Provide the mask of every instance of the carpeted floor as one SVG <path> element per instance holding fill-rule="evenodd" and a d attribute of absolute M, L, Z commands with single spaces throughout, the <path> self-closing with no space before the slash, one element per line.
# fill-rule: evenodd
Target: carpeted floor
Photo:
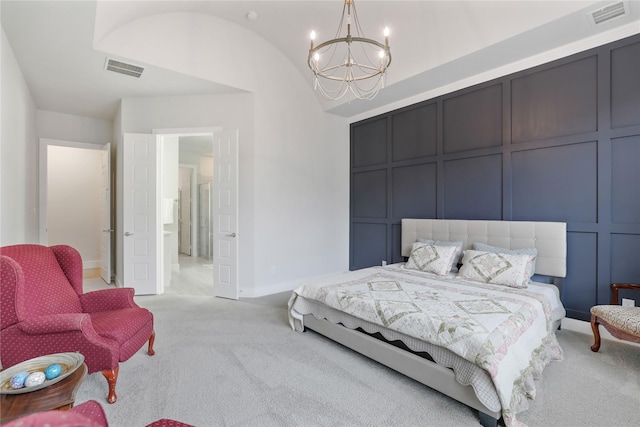
<path fill-rule="evenodd" d="M 232 301 L 218 298 L 168 295 L 136 298 L 137 302 L 154 313 L 156 325 L 156 356 L 148 357 L 146 347 L 121 365 L 117 388 L 118 400 L 113 406 L 106 403 L 107 382 L 99 372 L 87 376 L 76 395 L 76 403 L 94 399 L 102 403 L 111 427 L 143 426 L 159 418 L 170 418 L 201 427 L 217 426 L 474 426 L 479 424 L 476 412 L 463 405 L 321 336 L 312 332 L 301 334 L 292 331 L 287 324 L 286 302 L 289 292 L 261 298 Z M 599 353 L 590 352 L 591 336 L 564 330 L 556 333 L 565 353 L 565 361 L 550 364 L 537 384 L 538 393 L 529 410 L 520 414 L 519 419 L 530 426 L 640 426 L 640 349 L 605 340 Z"/>

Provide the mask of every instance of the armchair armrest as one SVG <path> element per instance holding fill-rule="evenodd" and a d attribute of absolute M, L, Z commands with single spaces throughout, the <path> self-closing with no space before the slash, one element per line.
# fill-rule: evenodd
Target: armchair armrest
<path fill-rule="evenodd" d="M 41 316 L 30 318 L 16 324 L 20 330 L 30 335 L 61 333 L 76 331 L 81 331 L 87 327 L 93 328 L 91 321 L 90 315 L 86 313 L 67 313 L 60 314 Z"/>
<path fill-rule="evenodd" d="M 80 300 L 84 313 L 91 313 L 129 308 L 139 307 L 133 300 L 134 292 L 133 288 L 113 288 L 111 289 L 107 289 L 89 292 L 85 294 L 80 295 Z"/>
<path fill-rule="evenodd" d="M 618 290 L 621 289 L 627 289 L 640 290 L 640 284 L 620 283 L 613 283 L 615 284 L 611 284 L 612 293 L 611 304 L 613 305 L 617 305 L 619 304 L 618 299 Z"/>

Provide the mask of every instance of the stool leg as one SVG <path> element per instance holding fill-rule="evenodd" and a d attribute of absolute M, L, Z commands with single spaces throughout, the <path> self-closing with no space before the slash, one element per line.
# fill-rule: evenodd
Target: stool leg
<path fill-rule="evenodd" d="M 601 339 L 599 331 L 599 323 L 597 319 L 597 316 L 593 315 L 591 317 L 591 325 L 594 336 L 594 340 L 595 340 L 594 344 L 590 347 L 593 352 L 598 352 L 601 343 Z"/>

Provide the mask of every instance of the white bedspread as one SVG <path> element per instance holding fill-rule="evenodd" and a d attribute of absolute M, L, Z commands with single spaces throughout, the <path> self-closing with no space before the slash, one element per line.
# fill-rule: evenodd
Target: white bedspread
<path fill-rule="evenodd" d="M 502 406 L 502 414 L 507 426 L 519 425 L 515 415 L 528 407 L 528 398 L 536 397 L 533 379 L 537 377 L 549 361 L 562 359 L 562 352 L 552 328 L 554 308 L 543 293 L 466 281 L 452 276 L 439 276 L 393 266 L 389 267 L 375 267 L 346 273 L 336 277 L 306 284 L 295 290 L 292 300 L 298 296 L 317 301 L 358 318 L 447 349 L 485 370 L 491 378 Z"/>

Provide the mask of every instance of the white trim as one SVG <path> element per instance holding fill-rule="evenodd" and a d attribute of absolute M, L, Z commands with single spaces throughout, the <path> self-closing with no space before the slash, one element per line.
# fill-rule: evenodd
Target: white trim
<path fill-rule="evenodd" d="M 335 272 L 299 279 L 293 281 L 281 282 L 269 286 L 263 287 L 256 291 L 255 289 L 249 290 L 240 287 L 239 293 L 242 298 L 255 298 L 279 293 L 283 292 L 292 291 L 307 282 L 318 280 L 337 275 L 344 274 L 346 271 L 337 271 Z"/>
<path fill-rule="evenodd" d="M 152 129 L 152 133 L 161 135 L 166 136 L 176 135 L 183 136 L 202 136 L 211 134 L 211 135 L 224 129 L 221 127 L 201 127 L 197 128 L 178 128 L 156 129 Z"/>

